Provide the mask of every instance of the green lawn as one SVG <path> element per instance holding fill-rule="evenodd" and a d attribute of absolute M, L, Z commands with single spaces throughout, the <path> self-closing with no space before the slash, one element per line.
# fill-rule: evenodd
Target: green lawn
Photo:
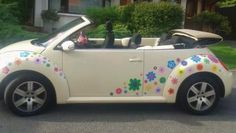
<path fill-rule="evenodd" d="M 235 69 L 236 67 L 236 41 L 235 43 L 229 42 L 221 42 L 221 43 L 209 47 L 212 52 L 221 60 L 226 64 L 229 69 Z"/>

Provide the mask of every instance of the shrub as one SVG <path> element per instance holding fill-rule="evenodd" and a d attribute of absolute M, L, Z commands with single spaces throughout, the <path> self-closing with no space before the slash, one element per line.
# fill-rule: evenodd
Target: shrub
<path fill-rule="evenodd" d="M 128 30 L 126 25 L 120 24 L 114 24 L 113 29 L 114 35 L 115 33 L 115 38 L 121 38 L 125 37 L 130 36 L 132 35 L 130 31 Z M 89 37 L 102 38 L 104 38 L 106 34 L 105 24 L 102 24 L 100 25 L 96 28 L 88 33 L 87 33 Z"/>
<path fill-rule="evenodd" d="M 133 29 L 133 26 L 131 22 L 132 20 L 132 15 L 135 8 L 135 4 L 127 4 L 129 5 L 121 6 L 118 8 L 119 15 L 119 18 L 120 22 L 126 24 L 128 29 L 131 30 Z"/>
<path fill-rule="evenodd" d="M 0 22 L 1 26 L 5 26 L 1 24 L 4 22 L 7 23 L 18 23 L 18 19 L 15 15 L 15 12 L 16 14 L 17 10 L 15 10 L 17 6 L 17 4 L 15 1 L 14 3 L 6 4 L 4 4 L 0 3 Z"/>
<path fill-rule="evenodd" d="M 96 25 L 100 25 L 105 23 L 108 18 L 112 20 L 114 22 L 119 20 L 119 15 L 118 11 L 116 7 L 107 7 L 103 8 L 90 8 L 86 10 L 86 13 L 89 18 L 92 18 L 93 22 L 94 21 Z"/>
<path fill-rule="evenodd" d="M 193 23 L 194 21 L 195 25 L 199 27 L 203 30 L 212 32 L 220 34 L 229 34 L 231 32 L 231 28 L 228 20 L 227 17 L 223 16 L 220 14 L 213 12 L 206 11 L 198 15 L 193 18 Z"/>
<path fill-rule="evenodd" d="M 132 15 L 131 24 L 132 22 L 133 27 L 132 27 L 134 32 L 138 32 L 142 34 L 142 36 L 158 36 L 164 32 L 166 32 L 172 29 L 178 28 L 181 27 L 183 18 L 183 11 L 180 5 L 175 4 L 168 2 L 162 2 L 158 3 L 141 3 L 136 5 L 134 11 Z"/>

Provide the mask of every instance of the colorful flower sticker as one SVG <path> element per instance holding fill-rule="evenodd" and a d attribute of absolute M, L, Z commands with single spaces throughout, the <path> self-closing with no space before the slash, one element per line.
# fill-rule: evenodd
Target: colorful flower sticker
<path fill-rule="evenodd" d="M 154 80 L 156 78 L 156 74 L 153 72 L 148 72 L 150 73 L 146 74 L 146 76 L 149 81 L 149 82 Z"/>
<path fill-rule="evenodd" d="M 191 57 L 191 60 L 196 63 L 200 62 L 201 60 L 201 58 L 199 56 L 195 55 Z"/>
<path fill-rule="evenodd" d="M 154 85 L 158 85 L 158 81 L 157 83 L 155 80 Z"/>
<path fill-rule="evenodd" d="M 174 60 L 172 60 L 168 61 L 168 65 L 167 63 L 168 68 L 172 69 L 176 67 L 176 64 Z"/>
<path fill-rule="evenodd" d="M 122 93 L 122 89 L 121 88 L 117 88 L 116 90 L 116 94 L 121 94 Z"/>
<path fill-rule="evenodd" d="M 156 70 L 157 70 L 157 66 L 154 66 L 153 69 Z"/>
<path fill-rule="evenodd" d="M 156 93 L 160 93 L 161 92 L 161 88 L 157 87 L 156 89 Z"/>
<path fill-rule="evenodd" d="M 41 64 L 41 59 L 37 58 L 35 60 L 36 65 L 37 64 Z"/>
<path fill-rule="evenodd" d="M 139 90 L 141 86 L 141 80 L 139 79 L 133 78 L 135 79 L 130 79 L 129 84 L 129 90 L 136 91 L 134 90 Z"/>
<path fill-rule="evenodd" d="M 176 60 L 178 63 L 182 61 L 180 60 L 182 59 L 178 58 Z"/>
<path fill-rule="evenodd" d="M 151 84 L 147 84 L 145 87 L 145 91 L 150 91 L 154 88 L 153 87 Z"/>
<path fill-rule="evenodd" d="M 177 84 L 178 83 L 178 79 L 176 78 L 172 78 L 171 80 L 172 84 Z"/>
<path fill-rule="evenodd" d="M 159 74 L 163 74 L 165 72 L 165 68 L 164 67 L 160 67 L 159 66 L 158 71 Z"/>
<path fill-rule="evenodd" d="M 175 94 L 174 93 L 174 89 L 173 88 L 169 88 L 168 91 L 169 95 Z"/>
<path fill-rule="evenodd" d="M 19 59 L 16 59 L 15 62 L 16 65 L 19 65 L 23 62 Z"/>
<path fill-rule="evenodd" d="M 193 69 L 191 68 L 187 68 L 187 72 L 190 73 L 194 72 L 193 71 Z"/>
<path fill-rule="evenodd" d="M 8 74 L 9 70 L 10 71 L 8 67 L 4 67 L 3 69 L 2 67 L 2 73 L 7 74 Z"/>
<path fill-rule="evenodd" d="M 160 79 L 160 83 L 163 84 L 166 82 L 166 78 L 165 77 L 161 77 Z"/>
<path fill-rule="evenodd" d="M 216 65 L 212 65 L 211 68 L 212 72 L 217 72 L 218 68 Z"/>
<path fill-rule="evenodd" d="M 20 57 L 27 57 L 31 54 L 29 52 L 25 51 L 24 52 L 20 52 Z"/>
<path fill-rule="evenodd" d="M 208 55 L 208 57 L 212 62 L 217 63 L 219 62 L 217 58 L 216 57 L 212 55 Z"/>
<path fill-rule="evenodd" d="M 181 76 L 185 73 L 184 69 L 181 69 L 181 67 L 178 71 L 178 75 Z"/>
<path fill-rule="evenodd" d="M 182 61 L 181 64 L 183 66 L 187 66 L 188 62 L 187 64 L 187 61 Z"/>
<path fill-rule="evenodd" d="M 198 64 L 197 66 L 197 70 L 200 71 L 203 69 L 203 65 L 202 64 Z"/>
<path fill-rule="evenodd" d="M 206 58 L 205 57 L 204 62 L 205 64 L 209 64 L 211 62 Z"/>
<path fill-rule="evenodd" d="M 112 97 L 114 95 L 112 91 L 110 94 Z"/>

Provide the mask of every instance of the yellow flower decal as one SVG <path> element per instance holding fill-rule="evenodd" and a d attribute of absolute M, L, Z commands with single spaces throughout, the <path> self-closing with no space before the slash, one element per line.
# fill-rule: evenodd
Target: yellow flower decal
<path fill-rule="evenodd" d="M 212 72 L 217 72 L 218 71 L 218 67 L 216 65 L 212 65 L 211 68 Z"/>
<path fill-rule="evenodd" d="M 153 90 L 154 86 L 152 84 L 148 84 L 146 85 L 145 86 L 145 91 L 149 91 Z"/>
<path fill-rule="evenodd" d="M 178 75 L 181 76 L 185 73 L 184 69 L 180 68 L 178 71 Z"/>

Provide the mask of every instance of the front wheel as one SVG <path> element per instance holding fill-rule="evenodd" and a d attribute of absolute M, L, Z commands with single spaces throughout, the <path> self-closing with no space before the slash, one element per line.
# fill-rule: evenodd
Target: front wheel
<path fill-rule="evenodd" d="M 7 86 L 4 99 L 5 99 L 5 102 L 13 113 L 18 114 L 16 115 L 27 116 L 34 115 L 40 113 L 46 109 L 47 109 L 50 104 L 52 104 L 53 100 L 53 94 L 52 87 L 47 80 L 41 77 L 39 77 L 35 75 L 21 75 L 16 77 L 16 79 L 12 80 Z"/>
<path fill-rule="evenodd" d="M 184 109 L 189 112 L 195 114 L 201 115 L 206 114 L 212 111 L 216 106 L 217 105 L 220 98 L 219 93 L 219 86 L 215 80 L 209 77 L 205 77 L 195 76 L 197 77 L 190 78 L 184 81 L 183 84 L 180 89 L 181 89 L 178 96 L 178 101 Z"/>

